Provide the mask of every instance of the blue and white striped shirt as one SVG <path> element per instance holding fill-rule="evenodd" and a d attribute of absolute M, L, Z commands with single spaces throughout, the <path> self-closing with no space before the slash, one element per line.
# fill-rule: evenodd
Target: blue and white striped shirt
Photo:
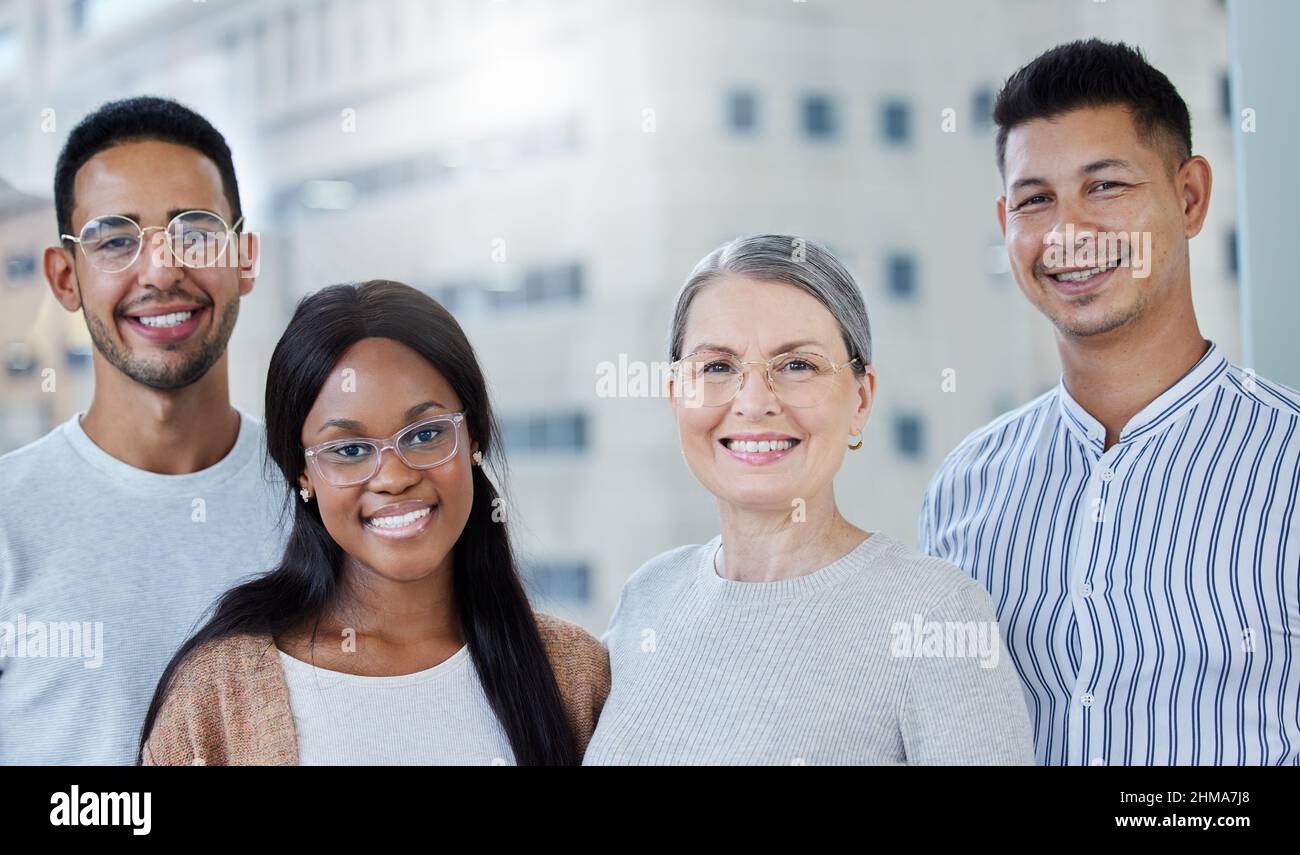
<path fill-rule="evenodd" d="M 1069 395 L 1062 380 L 1054 389 L 970 435 L 948 455 L 926 490 L 918 536 L 920 550 L 958 564 L 991 591 L 1006 644 L 1021 678 L 1033 724 L 1037 761 L 1044 764 L 1300 764 L 1300 393 L 1232 366 L 1211 341 L 1207 352 L 1186 375 L 1130 420 L 1111 449 L 1104 450 L 1105 428 Z"/>

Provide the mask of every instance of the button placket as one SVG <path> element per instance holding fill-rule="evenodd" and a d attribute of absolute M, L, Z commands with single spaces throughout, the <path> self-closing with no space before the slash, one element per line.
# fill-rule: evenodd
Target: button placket
<path fill-rule="evenodd" d="M 1099 659 L 1101 651 L 1100 639 L 1094 634 L 1094 618 L 1104 606 L 1095 596 L 1103 587 L 1094 582 L 1100 572 L 1099 567 L 1091 563 L 1094 549 L 1098 563 L 1104 562 L 1107 552 L 1107 542 L 1113 534 L 1108 527 L 1114 523 L 1114 515 L 1108 504 L 1121 487 L 1116 481 L 1119 461 L 1126 453 L 1125 444 L 1117 443 L 1096 458 L 1088 495 L 1095 496 L 1096 502 L 1087 550 L 1075 563 L 1076 572 L 1073 603 L 1078 624 L 1081 653 L 1079 679 L 1076 684 L 1076 708 L 1081 717 L 1080 734 L 1086 733 L 1086 745 L 1082 740 L 1075 748 L 1078 763 L 1084 763 L 1086 756 L 1092 763 L 1109 748 L 1101 743 L 1105 724 L 1101 714 L 1090 715 L 1090 711 L 1101 699 L 1095 694 L 1102 669 Z"/>
<path fill-rule="evenodd" d="M 1085 516 L 1071 564 L 1069 595 L 1078 634 L 1080 655 L 1073 696 L 1068 715 L 1069 755 L 1068 762 L 1081 765 L 1089 760 L 1088 754 L 1100 750 L 1099 717 L 1088 714 L 1098 699 L 1093 693 L 1098 671 L 1099 643 L 1093 632 L 1092 612 L 1095 606 L 1091 599 L 1095 589 L 1092 581 L 1095 569 L 1092 564 L 1094 549 L 1098 549 L 1109 520 L 1107 504 L 1112 492 L 1111 485 L 1116 476 L 1115 462 L 1121 451 L 1121 445 L 1117 444 L 1100 453 L 1090 447 L 1089 454 L 1093 459 L 1085 494 Z"/>

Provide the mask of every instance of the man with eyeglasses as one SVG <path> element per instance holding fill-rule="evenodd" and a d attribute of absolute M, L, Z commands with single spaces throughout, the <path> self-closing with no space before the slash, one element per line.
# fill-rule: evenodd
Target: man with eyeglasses
<path fill-rule="evenodd" d="M 264 478 L 262 425 L 230 403 L 226 349 L 243 299 L 253 290 L 258 241 L 241 232 L 243 219 L 231 153 L 222 135 L 200 115 L 170 100 L 141 97 L 105 104 L 71 131 L 57 163 L 54 192 L 60 244 L 44 251 L 44 271 L 54 297 L 66 311 L 82 313 L 94 345 L 95 392 L 89 407 L 38 440 L 0 458 L 0 744 L 0 764 L 126 764 L 133 762 L 145 711 L 164 666 L 215 598 L 242 578 L 272 568 L 285 544 L 278 511 L 287 491 Z"/>

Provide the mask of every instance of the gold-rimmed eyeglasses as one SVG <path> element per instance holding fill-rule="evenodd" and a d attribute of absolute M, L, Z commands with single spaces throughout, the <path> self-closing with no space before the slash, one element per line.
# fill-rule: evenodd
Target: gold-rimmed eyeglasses
<path fill-rule="evenodd" d="M 141 227 L 135 220 L 123 215 L 106 215 L 93 218 L 85 224 L 78 235 L 61 234 L 62 239 L 78 244 L 93 268 L 106 273 L 122 272 L 132 266 L 139 257 L 148 231 L 164 231 L 167 253 L 161 260 L 161 265 L 170 265 L 169 258 L 180 266 L 202 268 L 218 265 L 225 256 L 233 235 L 243 222 L 243 215 L 232 225 L 227 225 L 223 218 L 214 212 L 196 209 L 177 213 L 166 226 Z"/>
<path fill-rule="evenodd" d="M 745 366 L 751 364 L 763 366 L 767 386 L 784 404 L 795 407 L 811 407 L 825 400 L 839 371 L 859 361 L 857 356 L 839 365 L 821 354 L 799 351 L 783 353 L 766 360 L 743 361 L 729 353 L 708 350 L 690 353 L 671 364 L 679 386 L 674 394 L 684 398 L 686 406 L 718 407 L 731 402 L 744 386 Z"/>
<path fill-rule="evenodd" d="M 444 464 L 456 455 L 459 447 L 460 426 L 464 423 L 464 412 L 453 412 L 422 419 L 405 427 L 387 439 L 351 438 L 334 440 L 305 449 L 305 458 L 323 480 L 337 487 L 353 486 L 368 481 L 379 471 L 383 451 L 391 448 L 403 463 L 413 469 L 429 469 Z"/>

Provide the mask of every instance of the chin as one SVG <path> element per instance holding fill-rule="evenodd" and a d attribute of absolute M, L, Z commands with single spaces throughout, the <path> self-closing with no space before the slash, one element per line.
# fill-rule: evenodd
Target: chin
<path fill-rule="evenodd" d="M 438 563 L 432 559 L 425 561 L 414 559 L 395 564 L 391 561 L 379 561 L 371 565 L 376 573 L 393 582 L 413 582 L 423 578 L 431 573 Z"/>
<path fill-rule="evenodd" d="M 1133 318 L 1133 313 L 1116 311 L 1106 306 L 1098 306 L 1091 311 L 1077 307 L 1071 310 L 1057 312 L 1053 317 L 1053 322 L 1062 332 L 1077 337 L 1087 337 L 1107 333 L 1120 327 Z"/>
<path fill-rule="evenodd" d="M 715 491 L 715 495 L 721 500 L 733 505 L 755 510 L 790 512 L 794 507 L 795 500 L 801 495 L 798 490 L 774 484 L 762 486 L 739 487 L 730 483 L 725 487 Z"/>

